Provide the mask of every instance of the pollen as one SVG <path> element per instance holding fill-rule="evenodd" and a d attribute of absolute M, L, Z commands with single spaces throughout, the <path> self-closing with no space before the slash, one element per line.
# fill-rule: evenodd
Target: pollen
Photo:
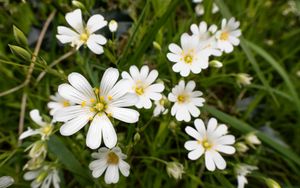
<path fill-rule="evenodd" d="M 177 98 L 179 103 L 184 103 L 186 100 L 186 96 L 184 95 L 179 95 Z"/>
<path fill-rule="evenodd" d="M 42 132 L 46 135 L 50 135 L 51 134 L 53 129 L 51 125 L 47 125 L 42 128 Z"/>
<path fill-rule="evenodd" d="M 202 143 L 202 147 L 203 145 L 204 149 L 208 150 L 209 149 L 212 147 L 211 142 L 210 144 L 208 140 L 203 140 Z"/>
<path fill-rule="evenodd" d="M 102 103 L 100 102 L 96 104 L 94 108 L 98 111 L 102 111 L 104 109 L 105 105 Z"/>
<path fill-rule="evenodd" d="M 220 36 L 220 39 L 224 41 L 228 40 L 229 36 L 229 33 L 227 32 L 222 32 Z"/>
<path fill-rule="evenodd" d="M 81 107 L 85 107 L 86 105 L 86 101 L 82 101 L 84 102 L 81 102 Z"/>
<path fill-rule="evenodd" d="M 63 106 L 66 107 L 70 106 L 70 105 L 69 101 L 63 101 Z"/>
<path fill-rule="evenodd" d="M 98 95 L 100 91 L 99 88 L 94 88 L 94 92 L 97 96 Z"/>
<path fill-rule="evenodd" d="M 115 165 L 119 163 L 119 156 L 117 155 L 113 152 L 109 152 L 107 156 L 107 162 L 108 164 L 112 164 Z"/>
<path fill-rule="evenodd" d="M 100 96 L 100 101 L 105 101 L 105 100 L 104 96 Z"/>
<path fill-rule="evenodd" d="M 108 100 L 112 101 L 110 100 L 112 100 L 112 96 L 108 96 Z"/>
<path fill-rule="evenodd" d="M 90 101 L 91 103 L 95 103 L 97 101 L 93 98 L 91 98 Z"/>
<path fill-rule="evenodd" d="M 89 37 L 89 34 L 87 32 L 83 32 L 80 36 L 80 40 L 85 43 L 86 43 Z"/>
<path fill-rule="evenodd" d="M 188 54 L 183 57 L 185 58 L 183 58 L 185 63 L 187 64 L 191 64 L 193 61 L 193 56 L 190 54 Z"/>
<path fill-rule="evenodd" d="M 136 87 L 135 90 L 136 94 L 140 95 L 144 94 L 144 88 L 140 86 L 138 87 Z"/>

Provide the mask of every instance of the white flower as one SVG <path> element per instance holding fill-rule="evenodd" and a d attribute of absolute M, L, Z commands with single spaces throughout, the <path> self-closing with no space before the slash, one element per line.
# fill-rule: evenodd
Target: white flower
<path fill-rule="evenodd" d="M 194 4 L 195 3 L 200 3 L 204 0 L 192 0 Z"/>
<path fill-rule="evenodd" d="M 171 113 L 172 116 L 175 116 L 178 121 L 183 121 L 189 122 L 191 119 L 191 115 L 194 117 L 198 117 L 200 114 L 200 110 L 196 107 L 201 107 L 205 101 L 205 100 L 206 99 L 199 97 L 203 95 L 201 91 L 194 91 L 196 85 L 194 81 L 189 81 L 185 86 L 185 81 L 181 80 L 178 85 L 177 85 L 173 88 L 171 93 L 169 93 L 168 97 L 169 101 L 174 102 L 174 105 L 172 106 Z"/>
<path fill-rule="evenodd" d="M 253 166 L 245 164 L 239 164 L 236 168 L 237 179 L 238 183 L 238 188 L 244 188 L 245 184 L 249 183 L 248 182 L 246 176 L 251 173 L 251 171 L 259 169 L 255 166 Z"/>
<path fill-rule="evenodd" d="M 149 67 L 145 65 L 145 66 L 142 67 L 140 71 L 139 71 L 137 67 L 133 65 L 134 66 L 131 66 L 129 70 L 130 74 L 127 72 L 123 71 L 122 74 L 122 78 L 130 81 L 130 85 L 128 88 L 129 91 L 136 94 L 137 95 L 139 99 L 137 103 L 134 105 L 138 108 L 144 108 L 149 109 L 151 108 L 152 104 L 151 100 L 160 100 L 162 97 L 161 93 L 164 89 L 164 85 L 161 83 L 154 83 L 158 76 L 158 71 L 156 70 L 151 70 L 149 73 Z"/>
<path fill-rule="evenodd" d="M 130 167 L 128 163 L 123 160 L 127 158 L 127 156 L 126 155 L 122 153 L 121 149 L 119 147 L 115 147 L 111 149 L 108 149 L 104 147 L 101 147 L 98 151 L 97 153 L 93 153 L 91 156 L 97 160 L 92 161 L 89 166 L 90 170 L 92 170 L 92 175 L 95 179 L 99 177 L 104 173 L 105 169 L 106 171 L 104 179 L 106 183 L 106 184 L 117 183 L 119 180 L 119 169 L 123 176 L 128 177 L 130 172 Z"/>
<path fill-rule="evenodd" d="M 127 90 L 130 86 L 129 81 L 124 79 L 119 81 L 117 81 L 119 77 L 119 73 L 117 69 L 113 68 L 109 68 L 105 71 L 100 84 L 100 88 L 95 88 L 93 89 L 85 77 L 78 73 L 71 73 L 68 77 L 69 84 L 65 83 L 60 85 L 57 92 L 64 98 L 75 104 L 68 107 L 63 108 L 57 111 L 54 115 L 54 120 L 65 122 L 60 129 L 60 133 L 65 136 L 70 136 L 82 129 L 90 121 L 91 121 L 89 129 L 87 134 L 86 143 L 89 148 L 94 149 L 98 148 L 101 144 L 102 139 L 107 147 L 111 148 L 115 146 L 117 142 L 117 136 L 114 128 L 109 118 L 111 117 L 127 123 L 133 123 L 138 122 L 139 114 L 136 110 L 125 108 L 134 105 L 138 99 L 135 94 L 128 93 Z"/>
<path fill-rule="evenodd" d="M 239 45 L 240 41 L 238 37 L 241 35 L 241 31 L 242 30 L 238 29 L 240 25 L 240 22 L 236 21 L 235 22 L 235 18 L 231 18 L 227 23 L 227 20 L 223 18 L 222 23 L 221 30 L 220 30 L 216 32 L 217 44 L 218 48 L 223 51 L 227 53 L 229 53 L 233 51 L 233 46 L 235 46 Z"/>
<path fill-rule="evenodd" d="M 238 73 L 236 76 L 237 82 L 239 86 L 243 85 L 247 85 L 251 84 L 251 80 L 254 78 L 252 77 L 248 74 L 244 73 Z"/>
<path fill-rule="evenodd" d="M 261 142 L 257 137 L 255 134 L 256 133 L 250 132 L 252 133 L 248 133 L 245 137 L 245 139 L 246 143 L 253 147 L 253 145 L 260 145 L 261 143 Z"/>
<path fill-rule="evenodd" d="M 1 177 L 0 178 L 0 188 L 6 188 L 10 186 L 14 183 L 14 179 L 12 177 L 8 176 L 3 176 Z"/>
<path fill-rule="evenodd" d="M 37 187 L 45 188 L 49 188 L 51 183 L 53 184 L 54 188 L 59 188 L 60 179 L 58 175 L 58 171 L 53 167 L 45 166 L 37 170 L 31 171 L 26 172 L 24 175 L 24 179 L 28 181 L 33 180 L 31 184 L 31 187 L 34 188 L 39 188 Z"/>
<path fill-rule="evenodd" d="M 232 135 L 227 135 L 227 126 L 223 124 L 218 125 L 218 121 L 214 118 L 210 118 L 208 122 L 207 129 L 204 124 L 204 122 L 200 119 L 196 119 L 194 122 L 196 129 L 189 126 L 185 128 L 186 133 L 195 139 L 195 140 L 185 142 L 184 147 L 189 150 L 188 159 L 195 160 L 199 158 L 204 154 L 205 156 L 205 166 L 209 171 L 213 171 L 217 168 L 222 170 L 226 168 L 226 162 L 220 154 L 219 152 L 227 154 L 231 154 L 235 153 L 235 148 L 231 146 L 235 141 L 235 137 Z"/>
<path fill-rule="evenodd" d="M 204 15 L 205 11 L 204 6 L 201 4 L 197 4 L 195 7 L 195 12 L 197 16 L 200 16 Z"/>
<path fill-rule="evenodd" d="M 114 20 L 111 20 L 108 25 L 110 31 L 112 32 L 116 32 L 118 27 L 118 23 Z"/>
<path fill-rule="evenodd" d="M 70 101 L 66 99 L 65 99 L 62 97 L 56 92 L 55 96 L 53 95 L 50 96 L 50 99 L 53 101 L 50 101 L 47 105 L 50 110 L 50 115 L 53 116 L 56 111 L 62 108 L 67 107 L 71 105 L 73 105 L 73 103 L 70 103 Z"/>
<path fill-rule="evenodd" d="M 165 108 L 166 102 L 167 102 L 167 98 L 163 95 L 161 99 L 159 100 L 154 101 L 155 107 L 153 112 L 153 116 L 156 117 L 160 115 L 161 114 L 165 115 L 166 114 L 168 113 L 168 109 Z"/>
<path fill-rule="evenodd" d="M 85 26 L 84 22 L 83 24 L 81 9 L 77 9 L 72 12 L 66 14 L 65 18 L 68 23 L 72 28 L 70 28 L 63 26 L 58 26 L 58 33 L 56 36 L 59 41 L 64 44 L 67 43 L 71 43 L 71 47 L 75 47 L 78 49 L 83 45 L 87 45 L 87 46 L 90 50 L 96 54 L 100 54 L 103 53 L 103 49 L 102 45 L 106 44 L 107 41 L 105 37 L 99 34 L 95 34 L 96 31 L 102 28 L 107 25 L 107 22 L 102 15 L 98 14 L 91 16 Z"/>
<path fill-rule="evenodd" d="M 218 12 L 219 12 L 219 7 L 214 3 L 213 2 L 212 13 L 214 14 Z"/>
<path fill-rule="evenodd" d="M 182 164 L 178 162 L 168 162 L 167 167 L 166 166 L 167 173 L 169 177 L 172 177 L 177 180 L 182 178 L 182 174 L 184 173 L 184 168 Z"/>
<path fill-rule="evenodd" d="M 212 25 L 209 27 L 208 27 L 206 22 L 205 21 L 201 21 L 198 27 L 196 24 L 192 24 L 190 27 L 190 29 L 192 33 L 192 35 L 197 37 L 199 41 L 199 49 L 204 50 L 208 53 L 209 53 L 209 55 L 219 56 L 223 53 L 217 48 L 217 43 L 216 39 L 214 35 L 215 34 L 217 30 L 217 26 L 216 25 Z"/>
<path fill-rule="evenodd" d="M 30 116 L 33 121 L 38 125 L 41 127 L 37 129 L 34 129 L 28 128 L 28 130 L 22 133 L 19 138 L 21 140 L 30 136 L 40 134 L 42 140 L 47 140 L 52 133 L 54 127 L 52 123 L 48 123 L 43 121 L 41 116 L 40 115 L 39 111 L 36 109 L 30 111 Z"/>
<path fill-rule="evenodd" d="M 202 69 L 204 69 L 208 68 L 209 62 L 209 57 L 211 53 L 209 49 L 207 48 L 203 48 L 203 46 L 199 45 L 199 41 L 197 37 L 198 36 L 190 36 L 186 33 L 185 33 L 181 35 L 181 47 L 173 43 L 169 45 L 169 49 L 171 53 L 167 53 L 167 57 L 170 61 L 175 63 L 172 68 L 174 72 L 179 72 L 181 76 L 185 77 L 189 75 L 191 71 L 195 74 L 196 74 L 200 73 Z"/>

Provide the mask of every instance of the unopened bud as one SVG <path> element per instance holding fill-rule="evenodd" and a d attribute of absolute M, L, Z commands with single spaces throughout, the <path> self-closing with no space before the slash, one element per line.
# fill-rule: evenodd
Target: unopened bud
<path fill-rule="evenodd" d="M 220 61 L 214 60 L 209 62 L 210 66 L 217 68 L 221 68 L 223 65 Z"/>
<path fill-rule="evenodd" d="M 237 82 L 240 86 L 243 85 L 249 85 L 251 84 L 251 80 L 253 79 L 249 74 L 243 73 L 239 73 L 236 75 L 237 81 Z"/>
<path fill-rule="evenodd" d="M 72 3 L 72 5 L 78 8 L 86 10 L 84 9 L 86 9 L 84 5 L 79 1 L 73 0 Z"/>
<path fill-rule="evenodd" d="M 281 186 L 274 180 L 270 178 L 266 178 L 265 181 L 268 187 L 271 188 L 281 188 Z"/>
<path fill-rule="evenodd" d="M 161 51 L 161 47 L 159 43 L 155 41 L 152 42 L 154 43 L 152 43 L 154 48 L 158 50 L 159 51 Z"/>
<path fill-rule="evenodd" d="M 249 148 L 248 147 L 244 142 L 238 142 L 235 144 L 235 148 L 236 148 L 238 152 L 243 153 L 247 151 L 248 151 Z"/>
<path fill-rule="evenodd" d="M 137 131 L 137 133 L 135 133 L 134 138 L 134 142 L 137 143 L 140 139 L 140 135 Z"/>
<path fill-rule="evenodd" d="M 245 137 L 245 139 L 246 143 L 250 145 L 251 146 L 256 145 L 260 145 L 261 143 L 261 142 L 255 134 L 256 133 L 251 132 L 253 133 L 248 133 Z"/>
<path fill-rule="evenodd" d="M 108 26 L 110 31 L 112 32 L 116 32 L 118 27 L 118 23 L 114 20 L 112 20 L 110 21 Z"/>
<path fill-rule="evenodd" d="M 167 167 L 166 165 L 167 175 L 168 173 L 169 177 L 172 177 L 177 180 L 182 178 L 182 174 L 184 173 L 184 168 L 182 164 L 178 162 L 168 162 Z"/>

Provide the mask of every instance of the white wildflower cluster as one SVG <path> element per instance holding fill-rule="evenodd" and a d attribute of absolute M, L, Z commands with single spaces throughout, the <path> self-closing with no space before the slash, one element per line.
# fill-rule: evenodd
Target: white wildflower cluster
<path fill-rule="evenodd" d="M 195 8 L 195 12 L 197 16 L 201 16 L 204 15 L 205 11 L 205 8 L 203 4 L 203 0 L 193 0 L 193 4 L 194 3 L 196 4 Z M 217 14 L 215 13 L 219 12 L 219 7 L 214 3 L 213 2 L 211 12 L 213 14 Z"/>
<path fill-rule="evenodd" d="M 159 72 L 146 65 L 141 66 L 131 65 L 128 71 L 120 71 L 116 68 L 110 67 L 105 70 L 98 85 L 92 86 L 82 74 L 75 72 L 70 73 L 67 78 L 67 82 L 59 85 L 56 93 L 50 97 L 51 101 L 47 104 L 53 121 L 44 121 L 38 110 L 31 110 L 30 115 L 31 119 L 39 126 L 35 129 L 30 128 L 20 135 L 20 140 L 32 136 L 39 135 L 38 139 L 28 147 L 30 160 L 24 168 L 31 170 L 23 175 L 25 180 L 32 180 L 31 187 L 49 187 L 51 183 L 55 188 L 60 187 L 60 180 L 57 162 L 46 162 L 47 151 L 47 142 L 55 131 L 55 125 L 61 124 L 59 131 L 62 136 L 71 136 L 80 131 L 86 131 L 85 143 L 88 148 L 98 151 L 91 154 L 94 159 L 89 165 L 93 177 L 98 178 L 103 175 L 105 183 L 109 184 L 118 182 L 120 178 L 119 173 L 128 178 L 130 172 L 130 165 L 125 161 L 127 157 L 121 150 L 117 132 L 116 121 L 131 124 L 138 122 L 143 109 L 148 110 L 153 108 L 153 117 L 156 118 L 169 112 L 179 122 L 190 122 L 194 119 L 194 127 L 187 126 L 184 131 L 194 139 L 185 142 L 184 146 L 189 152 L 187 157 L 191 160 L 197 160 L 203 156 L 205 165 L 209 171 L 226 169 L 226 162 L 221 154 L 233 155 L 236 150 L 233 146 L 236 138 L 228 133 L 228 127 L 224 124 L 219 124 L 215 118 L 210 118 L 206 126 L 203 120 L 199 119 L 200 109 L 205 103 L 202 92 L 198 90 L 194 80 L 187 81 L 182 78 L 177 83 L 169 87 L 159 79 Z M 192 24 L 190 28 L 192 35 L 185 33 L 180 36 L 181 47 L 173 43 L 169 45 L 170 53 L 167 54 L 167 58 L 174 63 L 172 69 L 182 77 L 188 77 L 192 73 L 197 74 L 211 66 L 220 68 L 223 64 L 216 60 L 210 61 L 210 57 L 217 57 L 225 53 L 232 53 L 234 46 L 238 46 L 240 33 L 239 22 L 232 18 L 228 20 L 223 19 L 219 31 L 216 25 L 209 26 L 203 21 L 198 25 Z M 85 24 L 82 18 L 82 13 L 80 8 L 66 14 L 65 18 L 71 28 L 59 26 L 56 37 L 63 44 L 68 43 L 78 50 L 82 45 L 87 46 L 94 54 L 100 54 L 104 52 L 103 46 L 108 40 L 102 35 L 95 32 L 106 26 L 107 22 L 101 14 L 92 15 Z M 165 162 L 168 175 L 176 179 L 181 179 L 185 172 L 184 167 L 180 162 Z M 256 169 L 245 166 L 240 166 L 237 171 L 239 184 L 244 185 L 248 180 L 244 178 L 250 171 Z M 245 139 L 248 145 L 261 143 L 252 135 L 247 135 Z M 117 21 L 112 20 L 108 25 L 110 32 L 116 32 L 118 27 Z M 137 131 L 134 140 L 140 140 L 140 135 Z M 243 78 L 243 83 L 251 81 Z M 163 93 L 166 87 L 169 94 Z"/>

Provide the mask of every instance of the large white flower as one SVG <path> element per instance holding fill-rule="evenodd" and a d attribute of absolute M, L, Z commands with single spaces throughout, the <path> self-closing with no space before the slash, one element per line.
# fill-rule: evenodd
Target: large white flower
<path fill-rule="evenodd" d="M 210 55 L 219 56 L 223 53 L 217 48 L 217 43 L 216 39 L 214 35 L 217 30 L 217 26 L 216 25 L 212 25 L 209 27 L 208 27 L 206 22 L 205 21 L 201 21 L 198 27 L 196 24 L 192 24 L 190 27 L 192 34 L 193 35 L 197 37 L 199 42 L 199 49 L 206 50 L 207 53 L 210 53 Z"/>
<path fill-rule="evenodd" d="M 189 81 L 185 86 L 185 81 L 181 80 L 178 85 L 177 85 L 173 88 L 171 93 L 169 93 L 168 97 L 169 101 L 174 102 L 174 104 L 171 109 L 171 115 L 177 117 L 175 118 L 179 121 L 184 121 L 188 122 L 191 120 L 191 116 L 196 117 L 200 116 L 200 110 L 197 108 L 202 106 L 206 99 L 199 97 L 203 95 L 201 91 L 194 91 L 196 85 L 194 81 Z"/>
<path fill-rule="evenodd" d="M 55 95 L 51 95 L 50 98 L 53 101 L 50 101 L 47 105 L 50 110 L 50 115 L 52 115 L 53 116 L 56 111 L 62 108 L 67 107 L 71 105 L 73 105 L 73 103 L 70 103 L 70 101 L 66 99 L 65 99 L 58 94 L 57 92 Z"/>
<path fill-rule="evenodd" d="M 22 133 L 19 138 L 21 140 L 30 136 L 39 134 L 41 135 L 41 139 L 44 140 L 48 139 L 49 137 L 52 133 L 54 127 L 52 123 L 48 123 L 43 121 L 41 116 L 40 115 L 39 111 L 36 109 L 30 111 L 30 116 L 33 121 L 38 125 L 41 127 L 37 129 L 34 129 L 28 128 L 28 130 Z"/>
<path fill-rule="evenodd" d="M 204 69 L 208 68 L 209 62 L 209 57 L 211 53 L 209 48 L 203 48 L 203 46 L 199 44 L 199 40 L 196 35 L 190 36 L 186 33 L 185 33 L 181 35 L 181 47 L 180 47 L 176 44 L 173 43 L 169 45 L 170 54 L 168 52 L 167 57 L 170 61 L 175 63 L 172 68 L 174 72 L 179 72 L 181 76 L 185 77 L 189 75 L 191 71 L 195 74 L 196 74 L 200 73 L 202 69 Z"/>
<path fill-rule="evenodd" d="M 92 172 L 93 177 L 96 178 L 100 177 L 104 172 L 106 170 L 105 176 L 104 179 L 106 183 L 106 184 L 117 183 L 119 180 L 119 170 L 126 177 L 128 177 L 130 172 L 130 167 L 128 163 L 123 160 L 127 158 L 127 156 L 126 155 L 122 153 L 121 149 L 119 147 L 115 147 L 111 149 L 108 149 L 104 147 L 103 147 L 99 149 L 97 153 L 92 153 L 92 157 L 96 159 L 90 163 L 89 167 Z"/>
<path fill-rule="evenodd" d="M 246 186 L 244 185 L 248 183 L 248 182 L 247 178 L 245 177 L 249 174 L 254 170 L 255 170 L 259 169 L 255 166 L 253 166 L 245 164 L 239 164 L 236 168 L 237 179 L 238 183 L 238 188 L 243 188 Z"/>
<path fill-rule="evenodd" d="M 130 87 L 129 81 L 125 79 L 118 81 L 119 73 L 117 69 L 113 68 L 109 68 L 105 71 L 100 84 L 100 88 L 95 88 L 93 89 L 85 77 L 78 73 L 71 73 L 68 77 L 69 84 L 61 84 L 58 89 L 58 93 L 63 97 L 73 103 L 75 104 L 61 109 L 54 114 L 54 120 L 65 122 L 60 129 L 60 133 L 65 136 L 70 136 L 77 132 L 91 121 L 86 140 L 86 145 L 92 149 L 98 148 L 101 144 L 102 139 L 107 147 L 111 148 L 115 146 L 117 142 L 117 136 L 114 128 L 109 118 L 111 117 L 127 123 L 134 123 L 138 121 L 139 113 L 135 110 L 127 108 L 125 107 L 134 106 L 138 99 L 136 95 L 127 92 L 128 87 Z"/>
<path fill-rule="evenodd" d="M 189 150 L 188 159 L 195 160 L 199 158 L 204 154 L 205 156 L 205 163 L 207 170 L 214 171 L 216 167 L 219 169 L 226 169 L 226 162 L 220 154 L 219 152 L 227 154 L 231 154 L 235 153 L 235 149 L 232 145 L 235 141 L 235 137 L 232 135 L 227 135 L 227 126 L 223 124 L 218 125 L 216 118 L 210 118 L 208 122 L 207 129 L 204 124 L 204 122 L 200 119 L 196 119 L 194 122 L 196 129 L 189 126 L 187 126 L 185 130 L 187 134 L 194 138 L 196 140 L 186 141 L 184 147 Z"/>
<path fill-rule="evenodd" d="M 235 22 L 235 18 L 231 18 L 227 23 L 227 20 L 225 19 L 222 20 L 221 30 L 217 31 L 216 33 L 217 45 L 219 49 L 227 53 L 229 53 L 233 51 L 233 46 L 235 46 L 239 45 L 240 41 L 238 37 L 241 35 L 241 31 L 242 30 L 238 29 L 240 25 L 240 22 L 236 21 Z"/>
<path fill-rule="evenodd" d="M 72 28 L 70 28 L 63 26 L 58 26 L 58 33 L 56 36 L 59 41 L 64 44 L 67 43 L 71 43 L 71 47 L 75 47 L 78 49 L 83 45 L 87 45 L 87 46 L 90 50 L 96 54 L 100 54 L 103 53 L 103 49 L 102 45 L 106 44 L 107 41 L 105 37 L 99 34 L 95 34 L 96 31 L 102 28 L 107 25 L 107 22 L 102 15 L 98 14 L 91 16 L 86 24 L 84 24 L 82 18 L 82 13 L 80 9 L 77 9 L 73 11 L 66 14 L 65 18 L 68 23 Z"/>
<path fill-rule="evenodd" d="M 161 114 L 165 115 L 166 114 L 168 113 L 168 108 L 167 110 L 165 106 L 168 101 L 166 97 L 166 96 L 163 95 L 161 99 L 159 100 L 154 101 L 155 107 L 153 112 L 153 116 L 156 117 L 160 115 Z"/>
<path fill-rule="evenodd" d="M 143 108 L 150 109 L 152 105 L 151 99 L 152 100 L 160 100 L 162 97 L 161 93 L 164 89 L 164 85 L 161 83 L 157 83 L 153 84 L 157 78 L 158 76 L 158 71 L 156 70 L 151 70 L 149 73 L 149 67 L 145 65 L 145 66 L 142 67 L 140 71 L 139 71 L 137 67 L 133 65 L 133 66 L 130 67 L 129 71 L 130 73 L 123 71 L 122 73 L 122 77 L 123 79 L 127 79 L 130 81 L 130 85 L 128 89 L 130 92 L 135 93 L 138 97 L 139 98 L 138 102 L 134 105 L 138 108 Z"/>
<path fill-rule="evenodd" d="M 37 187 L 45 188 L 49 188 L 52 182 L 53 187 L 55 188 L 59 188 L 60 178 L 59 178 L 57 169 L 53 167 L 47 166 L 45 166 L 37 170 L 29 171 L 24 174 L 24 179 L 28 181 L 29 181 L 33 180 L 31 184 L 31 187 L 34 188 L 39 188 Z"/>

